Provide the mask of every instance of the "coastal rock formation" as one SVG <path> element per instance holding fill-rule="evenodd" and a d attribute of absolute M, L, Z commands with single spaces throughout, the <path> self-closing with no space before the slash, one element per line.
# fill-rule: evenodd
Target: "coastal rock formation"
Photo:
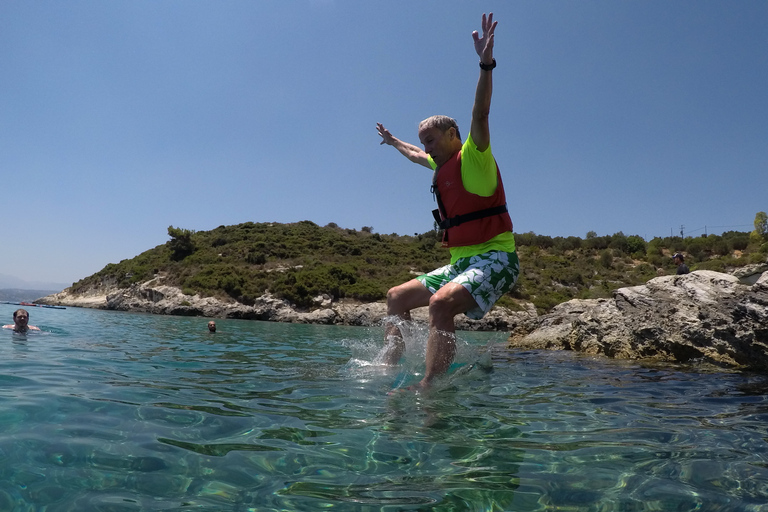
<path fill-rule="evenodd" d="M 674 362 L 686 362 L 697 360 L 733 367 L 768 370 L 768 271 L 749 281 L 755 284 L 744 284 L 743 277 L 711 271 L 701 270 L 685 275 L 656 277 L 643 285 L 618 289 L 610 299 L 572 300 L 557 306 L 551 312 L 515 329 L 509 339 L 509 347 L 524 349 L 572 350 L 624 359 L 651 359 Z"/>
<path fill-rule="evenodd" d="M 768 262 L 764 262 L 766 263 L 751 264 L 735 269 L 731 274 L 737 277 L 742 284 L 752 285 L 756 283 L 759 278 L 766 272 L 768 272 Z"/>
<path fill-rule="evenodd" d="M 160 284 L 155 280 L 145 283 L 138 283 L 124 289 L 105 285 L 79 293 L 73 293 L 68 289 L 35 301 L 44 304 L 186 316 L 197 316 L 315 324 L 365 326 L 378 326 L 386 316 L 386 305 L 381 302 L 364 304 L 349 302 L 333 302 L 329 296 L 316 297 L 315 302 L 316 307 L 308 311 L 297 310 L 288 302 L 268 294 L 261 296 L 251 305 L 208 297 L 184 295 L 179 288 Z M 460 330 L 493 331 L 511 331 L 521 325 L 528 325 L 536 316 L 536 309 L 531 303 L 522 311 L 512 311 L 502 307 L 496 307 L 481 320 L 472 320 L 464 315 L 458 315 L 455 326 Z M 427 322 L 427 308 L 419 308 L 411 313 L 415 321 Z"/>

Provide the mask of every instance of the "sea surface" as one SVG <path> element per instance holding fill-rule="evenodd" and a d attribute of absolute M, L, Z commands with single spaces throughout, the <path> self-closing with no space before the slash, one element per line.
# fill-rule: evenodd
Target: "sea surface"
<path fill-rule="evenodd" d="M 20 335 L 0 329 L 0 511 L 279 511 L 324 510 L 363 511 L 436 510 L 453 511 L 768 511 L 768 376 L 700 366 L 662 366 L 584 356 L 566 352 L 513 352 L 504 348 L 505 333 L 459 333 L 459 352 L 452 372 L 429 393 L 415 393 L 404 389 L 422 373 L 426 333 L 421 325 L 406 328 L 408 350 L 400 367 L 379 366 L 383 329 L 218 320 L 219 333 L 207 333 L 207 319 L 160 316 L 71 308 L 60 310 L 30 307 L 31 322 L 44 332 Z M 17 306 L 0 304 L 0 319 L 7 324 Z"/>

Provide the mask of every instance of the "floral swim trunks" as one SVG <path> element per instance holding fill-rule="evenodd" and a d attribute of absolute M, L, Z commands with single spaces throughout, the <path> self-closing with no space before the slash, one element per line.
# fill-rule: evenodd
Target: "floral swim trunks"
<path fill-rule="evenodd" d="M 457 260 L 454 264 L 450 264 L 416 278 L 433 294 L 450 282 L 460 284 L 471 293 L 478 306 L 464 313 L 471 319 L 481 319 L 501 296 L 512 288 L 518 279 L 519 271 L 519 261 L 516 252 L 491 251 L 483 254 Z"/>

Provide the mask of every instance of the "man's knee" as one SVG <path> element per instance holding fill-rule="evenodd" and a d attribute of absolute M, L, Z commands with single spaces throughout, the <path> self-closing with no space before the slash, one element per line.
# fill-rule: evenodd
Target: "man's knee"
<path fill-rule="evenodd" d="M 456 315 L 464 312 L 475 307 L 475 302 L 471 295 L 466 289 L 461 286 L 452 287 L 446 286 L 430 297 L 429 304 L 429 315 L 433 318 L 452 318 Z"/>
<path fill-rule="evenodd" d="M 388 306 L 394 305 L 401 301 L 403 295 L 402 284 L 391 288 L 387 291 L 386 298 Z"/>
<path fill-rule="evenodd" d="M 427 302 L 429 293 L 420 282 L 414 280 L 391 288 L 387 291 L 387 304 L 388 314 L 400 314 L 409 311 L 414 308 L 427 305 Z"/>

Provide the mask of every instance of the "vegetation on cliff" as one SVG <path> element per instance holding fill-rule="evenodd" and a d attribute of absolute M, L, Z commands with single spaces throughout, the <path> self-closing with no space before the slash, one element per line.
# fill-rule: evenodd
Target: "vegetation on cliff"
<path fill-rule="evenodd" d="M 170 240 L 131 259 L 108 265 L 97 273 L 74 284 L 70 291 L 77 293 L 105 283 L 114 283 L 121 288 L 163 276 L 163 284 L 179 286 L 185 293 L 233 299 L 248 305 L 267 291 L 300 307 L 310 307 L 315 296 L 326 294 L 337 300 L 345 298 L 367 301 L 383 300 L 388 288 L 448 262 L 448 252 L 440 246 L 438 233 L 432 231 L 411 236 L 377 234 L 369 226 L 358 230 L 341 228 L 334 223 L 321 227 L 310 221 L 289 224 L 248 222 L 199 232 L 172 227 L 167 228 Z M 765 236 L 733 231 L 718 236 L 655 238 L 648 242 L 638 236 L 626 236 L 621 232 L 608 236 L 598 236 L 592 231 L 585 237 L 552 237 L 530 233 L 516 234 L 522 273 L 516 287 L 500 303 L 513 309 L 520 300 L 532 301 L 541 313 L 568 299 L 608 297 L 616 288 L 641 284 L 660 273 L 673 274 L 675 269 L 670 257 L 673 252 L 684 252 L 690 270 L 705 269 L 722 271 L 747 264 L 767 261 L 768 247 Z"/>

